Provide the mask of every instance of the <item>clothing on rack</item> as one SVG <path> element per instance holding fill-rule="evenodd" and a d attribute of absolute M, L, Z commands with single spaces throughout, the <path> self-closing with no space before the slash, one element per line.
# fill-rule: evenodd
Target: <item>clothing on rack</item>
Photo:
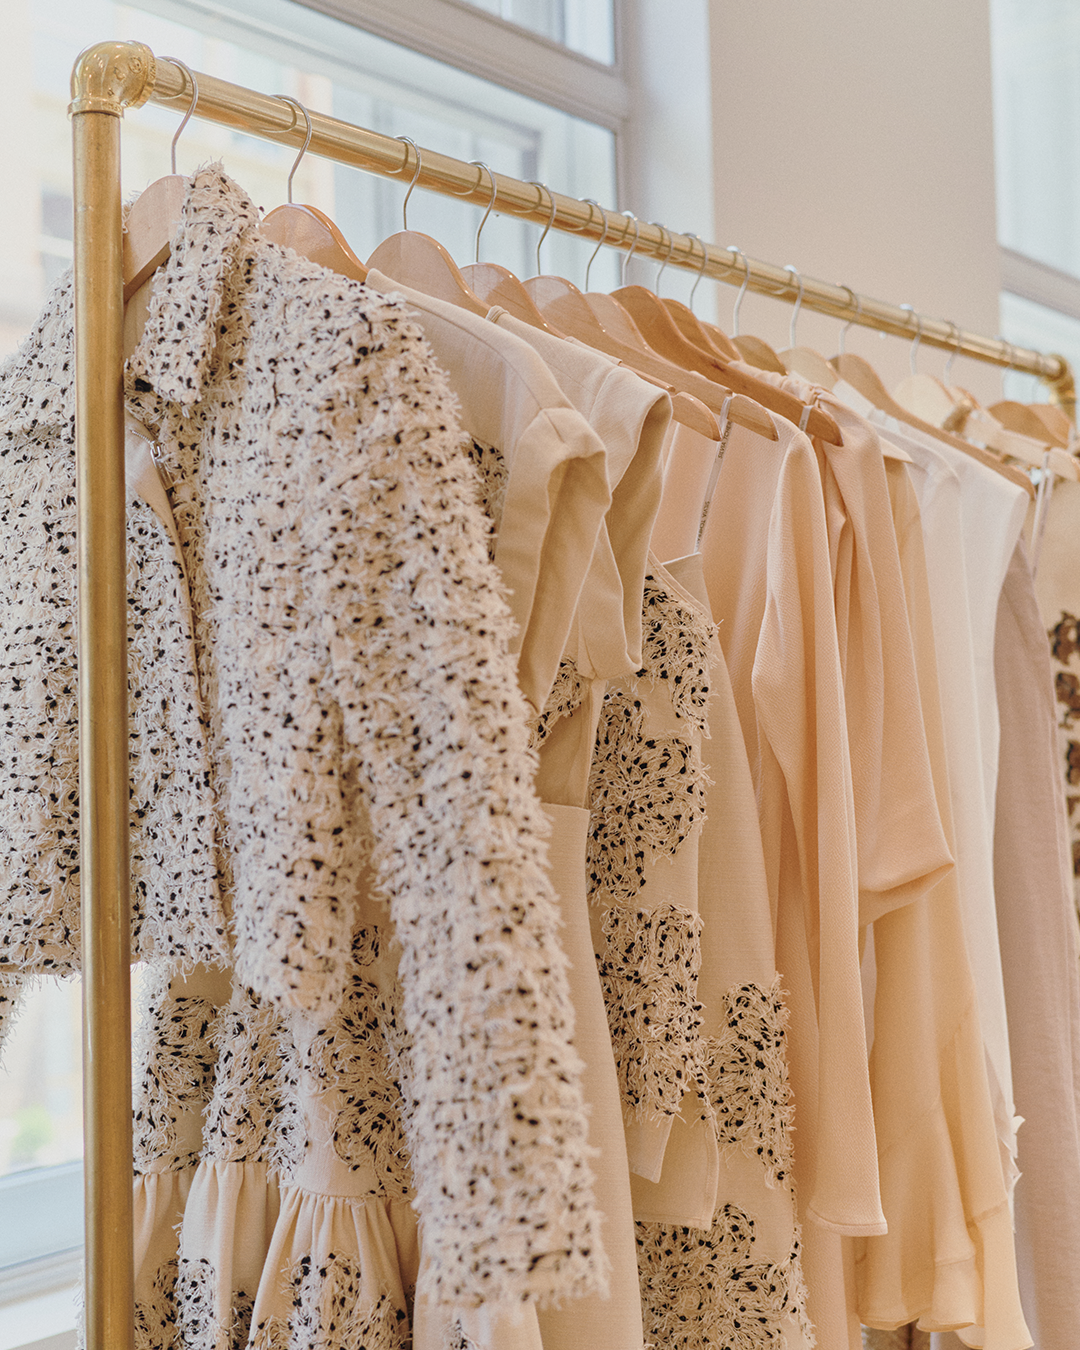
<path fill-rule="evenodd" d="M 774 442 L 719 414 L 720 444 L 670 426 L 672 397 L 605 355 L 492 309 L 470 312 L 370 268 L 366 284 L 346 280 L 264 240 L 246 196 L 215 166 L 196 175 L 128 367 L 132 749 L 136 955 L 148 962 L 135 1101 L 138 1344 L 447 1350 L 644 1350 L 645 1345 L 855 1349 L 861 1320 L 889 1329 L 914 1319 L 992 1350 L 1026 1347 L 1008 1199 L 1016 1172 L 1010 1048 L 1030 1061 L 1046 1012 L 1007 1022 L 998 932 L 1022 913 L 1022 818 L 998 771 L 998 705 L 1011 710 L 1001 763 L 1020 764 L 1019 705 L 1037 680 L 1029 585 L 1013 556 L 1025 494 L 958 450 L 876 413 L 841 383 L 832 395 L 788 374 L 768 383 L 840 438 L 827 443 L 768 413 Z M 7 662 L 16 699 L 0 740 L 13 788 L 0 813 L 13 895 L 0 931 L 1 1001 L 16 998 L 21 975 L 77 969 L 71 515 L 71 290 L 60 287 L 28 345 L 0 373 L 0 539 L 32 564 L 38 588 L 13 587 Z M 1074 1094 L 1067 1082 L 1041 1123 L 1031 1189 L 1018 1191 L 1023 1294 L 1047 1328 L 1070 1318 L 1039 1283 L 1034 1194 L 1054 1135 L 1080 1146 Z M 1050 839 L 1059 844 L 1046 756 L 1025 763 Z M 680 336 L 677 346 L 699 381 L 738 377 L 740 366 L 702 363 Z M 1038 963 L 1033 942 L 1005 963 L 1018 990 Z M 157 442 L 170 482 L 164 489 L 142 435 Z"/>
<path fill-rule="evenodd" d="M 319 1042 L 338 1015 L 347 1018 L 357 981 L 370 982 L 354 943 L 359 912 L 369 893 L 389 899 L 373 946 L 383 955 L 381 1039 L 390 1053 L 390 1020 L 401 1030 L 395 1070 L 433 1288 L 463 1302 L 533 1299 L 603 1286 L 597 1214 L 593 1207 L 570 1000 L 542 847 L 545 822 L 532 795 L 525 710 L 508 656 L 510 621 L 485 552 L 487 528 L 474 500 L 474 475 L 460 445 L 455 404 L 417 328 L 399 305 L 260 241 L 252 204 L 215 168 L 194 178 L 139 348 L 127 366 L 127 405 L 154 431 L 175 481 L 171 490 L 190 581 L 194 632 L 182 632 L 180 599 L 147 607 L 160 645 L 175 622 L 207 713 L 210 773 L 184 775 L 218 796 L 220 832 L 202 827 L 193 850 L 212 875 L 221 863 L 223 896 L 232 912 L 237 992 L 211 1032 L 217 1050 L 202 1166 L 261 1166 L 272 1160 L 301 1169 L 304 1131 L 325 1142 L 325 1110 L 356 1111 L 331 1074 L 326 1100 L 315 1106 L 296 1069 L 308 1074 L 334 1058 Z M 6 368 L 21 407 L 68 394 L 63 345 L 50 342 L 52 324 L 70 330 L 69 288 L 46 313 L 46 323 Z M 308 1235 L 312 1260 L 302 1300 L 277 1290 L 286 1324 L 302 1316 L 333 1316 L 336 1280 L 315 1273 L 355 1254 L 311 1250 L 316 1239 L 335 1240 L 324 1223 Z M 229 1108 L 259 1088 L 256 1065 L 278 1093 L 255 1117 Z M 166 532 L 155 527 L 149 546 L 178 586 L 181 575 Z M 66 416 L 51 425 L 53 452 L 71 456 L 71 424 Z M 130 692 L 137 710 L 155 684 L 150 672 Z M 238 1216 L 226 1209 L 212 1226 L 216 1242 Z M 8 485 L 13 520 L 23 500 L 17 481 Z M 47 612 L 50 568 L 39 569 Z M 163 771 L 176 769 L 176 756 L 162 756 Z"/>

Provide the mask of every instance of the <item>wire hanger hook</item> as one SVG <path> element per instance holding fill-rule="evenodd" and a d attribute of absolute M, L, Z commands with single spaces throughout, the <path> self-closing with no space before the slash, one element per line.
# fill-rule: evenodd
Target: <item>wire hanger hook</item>
<path fill-rule="evenodd" d="M 628 252 L 624 254 L 621 263 L 620 286 L 626 286 L 628 265 L 638 245 L 640 232 L 640 222 L 634 213 L 625 210 L 622 214 L 634 222 L 634 240 Z M 622 237 L 625 237 L 625 229 Z"/>
<path fill-rule="evenodd" d="M 669 246 L 666 254 L 658 270 L 654 283 L 653 289 L 658 296 L 660 278 L 663 272 L 666 267 L 674 249 L 674 234 L 666 230 L 664 226 L 658 222 L 648 222 L 652 225 L 660 230 L 662 237 L 666 234 L 669 240 Z"/>
<path fill-rule="evenodd" d="M 789 326 L 789 346 L 793 348 L 797 346 L 796 336 L 797 332 L 797 324 L 803 301 L 804 285 L 801 274 L 795 266 L 789 264 L 782 269 L 792 275 L 797 284 L 797 295 Z"/>
<path fill-rule="evenodd" d="M 491 186 L 491 195 L 485 212 L 477 230 L 474 251 L 476 264 L 480 261 L 479 249 L 481 233 L 493 209 L 497 194 L 497 189 L 494 176 L 487 163 L 480 161 L 469 161 L 472 165 L 487 171 Z"/>
<path fill-rule="evenodd" d="M 689 307 L 693 312 L 694 297 L 696 290 L 705 272 L 706 267 L 708 263 L 708 251 L 707 247 L 701 240 L 699 234 L 692 233 L 685 236 L 702 244 L 703 253 L 701 265 L 691 290 L 689 298 Z"/>
<path fill-rule="evenodd" d="M 591 208 L 595 205 L 600 212 L 603 222 L 603 229 L 601 237 L 588 261 L 585 272 L 585 290 L 588 291 L 591 267 L 596 257 L 606 241 L 610 228 L 607 214 L 597 201 L 593 199 L 580 199 L 590 205 L 590 224 L 591 222 Z"/>
<path fill-rule="evenodd" d="M 947 360 L 943 374 L 943 383 L 949 386 L 952 378 L 951 374 L 953 365 L 961 347 L 961 331 L 956 323 L 950 320 L 950 326 L 952 330 L 954 339 L 954 346 Z"/>
<path fill-rule="evenodd" d="M 854 316 L 846 321 L 842 327 L 839 338 L 839 353 L 844 356 L 846 349 L 846 336 L 849 329 L 861 314 L 861 297 L 848 286 L 842 283 L 836 283 L 847 292 L 856 311 Z"/>
<path fill-rule="evenodd" d="M 530 185 L 537 187 L 540 194 L 538 205 L 542 202 L 544 192 L 548 196 L 550 207 L 549 217 L 537 243 L 536 250 L 537 275 L 541 275 L 541 247 L 552 227 L 556 213 L 556 203 L 553 195 L 547 185 L 530 179 Z"/>
<path fill-rule="evenodd" d="M 1015 346 L 1000 333 L 996 335 L 996 339 L 1008 348 L 1009 356 L 1008 362 L 1002 373 L 1002 398 L 1006 398 L 1006 388 L 1005 381 L 1008 374 L 1015 364 Z"/>
<path fill-rule="evenodd" d="M 422 164 L 421 152 L 415 141 L 406 135 L 395 138 L 411 147 L 416 155 L 416 166 L 402 204 L 403 231 L 408 231 L 407 218 L 407 209 L 409 200 L 420 175 Z M 404 173 L 408 165 L 408 151 L 406 150 L 401 172 Z"/>
<path fill-rule="evenodd" d="M 912 304 L 904 304 L 898 307 L 907 312 L 916 325 L 916 333 L 909 351 L 909 365 L 913 375 L 917 373 L 916 358 L 917 351 L 922 335 L 922 319 Z"/>
<path fill-rule="evenodd" d="M 303 145 L 295 159 L 289 173 L 287 183 L 287 200 L 289 204 L 293 204 L 293 178 L 309 147 L 312 137 L 312 125 L 310 115 L 304 105 L 290 96 L 278 94 L 277 98 L 288 103 L 296 110 L 300 111 L 305 118 L 306 130 L 305 139 Z"/>
<path fill-rule="evenodd" d="M 732 317 L 732 333 L 734 337 L 739 336 L 740 326 L 740 312 L 742 303 L 750 282 L 750 265 L 748 257 L 736 245 L 728 245 L 728 251 L 742 260 L 744 267 L 744 278 L 734 303 Z"/>
<path fill-rule="evenodd" d="M 192 87 L 192 95 L 190 103 L 172 138 L 171 147 L 171 171 L 173 175 L 177 175 L 176 160 L 177 143 L 183 131 L 194 113 L 198 100 L 199 95 L 197 78 L 194 73 L 184 62 L 172 57 L 165 57 L 161 59 L 169 61 L 183 70 Z"/>

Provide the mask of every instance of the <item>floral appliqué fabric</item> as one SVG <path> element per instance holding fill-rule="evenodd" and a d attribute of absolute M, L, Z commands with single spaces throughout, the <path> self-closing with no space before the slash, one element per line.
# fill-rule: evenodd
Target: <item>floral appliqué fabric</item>
<path fill-rule="evenodd" d="M 604 697 L 589 787 L 592 816 L 587 851 L 589 899 L 602 910 L 603 945 L 597 956 L 625 1111 L 638 1118 L 676 1115 L 685 1092 L 697 1085 L 701 1072 L 700 1008 L 696 996 L 700 957 L 696 856 L 679 855 L 703 819 L 707 782 L 699 754 L 709 693 L 710 650 L 714 629 L 649 572 L 645 579 L 643 610 L 643 667 L 635 676 L 611 687 Z"/>
<path fill-rule="evenodd" d="M 1068 812 L 1074 879 L 1074 898 L 1080 911 L 1080 619 L 1067 612 L 1062 612 L 1060 619 L 1049 632 L 1049 636 L 1058 712 L 1058 744 Z"/>
<path fill-rule="evenodd" d="M 783 1263 L 756 1261 L 754 1220 L 733 1204 L 721 1208 L 711 1229 L 702 1230 L 656 1224 L 638 1223 L 638 1251 L 646 1340 L 667 1350 L 782 1350 L 786 1342 L 781 1321 L 788 1317 L 801 1324 L 811 1345 L 814 1337 L 804 1318 L 805 1295 L 798 1244 Z"/>

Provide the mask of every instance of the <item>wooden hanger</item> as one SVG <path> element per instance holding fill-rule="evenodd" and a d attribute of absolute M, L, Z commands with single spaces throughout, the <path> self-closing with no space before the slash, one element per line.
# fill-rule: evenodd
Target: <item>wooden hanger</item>
<path fill-rule="evenodd" d="M 750 265 L 748 257 L 737 246 L 729 245 L 729 251 L 742 258 L 744 266 L 744 277 L 733 306 L 731 342 L 738 352 L 741 360 L 755 368 L 779 374 L 787 373 L 774 350 L 760 339 L 740 334 L 740 311 L 750 280 Z"/>
<path fill-rule="evenodd" d="M 720 431 L 712 408 L 696 396 L 677 387 L 685 373 L 680 368 L 664 364 L 665 373 L 673 383 L 660 379 L 654 372 L 661 368 L 655 364 L 661 360 L 647 346 L 626 310 L 610 295 L 600 292 L 590 292 L 584 296 L 594 315 L 610 338 L 632 350 L 634 370 L 642 377 L 667 387 L 673 398 L 674 420 L 692 430 L 701 430 L 696 410 L 704 410 L 717 428 L 717 435 L 710 435 L 710 439 L 716 439 Z M 741 403 L 736 410 L 736 422 L 769 439 L 776 439 L 775 430 L 766 424 L 760 414 Z M 695 418 L 684 417 L 681 412 L 695 410 Z"/>
<path fill-rule="evenodd" d="M 1049 465 L 1058 476 L 1080 481 L 1080 465 L 1060 447 L 1053 443 L 1039 419 L 1031 414 L 1025 405 L 1003 402 L 994 406 L 1004 411 L 1012 425 L 1007 425 L 994 411 L 982 408 L 966 390 L 958 401 L 943 382 L 928 374 L 916 372 L 904 379 L 893 392 L 896 402 L 923 422 L 963 436 L 964 442 L 975 442 L 987 449 L 1036 467 L 1043 467 L 1049 453 Z M 912 350 L 912 366 L 918 339 Z"/>
<path fill-rule="evenodd" d="M 661 302 L 677 327 L 689 341 L 724 360 L 740 360 L 738 351 L 723 332 L 713 325 L 706 327 L 693 311 L 694 295 L 704 273 L 708 260 L 707 248 L 702 244 L 702 262 L 690 294 L 688 305 L 672 298 L 662 298 Z M 701 242 L 700 237 L 692 233 L 685 237 Z"/>
<path fill-rule="evenodd" d="M 1032 412 L 1043 424 L 1058 443 L 1068 446 L 1072 444 L 1075 436 L 1075 427 L 1069 418 L 1060 407 L 1051 404 L 1035 403 L 1028 406 Z"/>
<path fill-rule="evenodd" d="M 676 326 L 689 341 L 725 360 L 741 360 L 739 351 L 721 331 L 712 324 L 708 327 L 695 315 L 689 306 L 673 298 L 663 297 L 661 302 Z"/>
<path fill-rule="evenodd" d="M 292 190 L 293 178 L 310 144 L 312 129 L 310 115 L 302 103 L 288 96 L 278 95 L 280 99 L 288 103 L 303 114 L 306 124 L 305 141 L 291 168 L 287 182 L 287 203 L 272 210 L 260 224 L 260 232 L 266 239 L 293 250 L 314 262 L 360 282 L 366 281 L 367 271 L 334 222 L 315 206 L 293 204 Z"/>
<path fill-rule="evenodd" d="M 693 404 L 677 403 L 679 421 L 711 439 L 718 438 L 719 428 L 714 415 L 723 407 L 723 396 L 716 385 L 664 360 L 646 347 L 638 347 L 613 335 L 596 315 L 585 296 L 568 280 L 551 276 L 538 276 L 525 281 L 524 286 L 546 318 L 563 332 L 612 357 L 645 377 L 675 392 L 693 396 Z M 762 411 L 748 400 L 741 400 L 729 409 L 730 420 L 769 439 L 775 439 L 775 430 Z M 707 428 L 695 409 L 698 404 L 703 405 L 709 416 Z"/>
<path fill-rule="evenodd" d="M 461 269 L 465 281 L 476 295 L 490 307 L 498 305 L 519 320 L 558 337 L 565 337 L 545 319 L 521 281 L 508 268 L 492 263 L 474 263 Z"/>
<path fill-rule="evenodd" d="M 431 236 L 407 229 L 407 203 L 421 171 L 421 157 L 416 144 L 406 137 L 398 137 L 412 146 L 417 158 L 416 168 L 403 203 L 403 231 L 392 236 L 379 245 L 369 258 L 366 266 L 376 269 L 388 277 L 425 294 L 459 306 L 481 317 L 486 317 L 489 309 L 471 290 L 449 252 Z"/>
<path fill-rule="evenodd" d="M 1036 412 L 1035 407 L 1010 400 L 1003 400 L 991 405 L 988 410 L 1004 427 L 1037 440 L 1042 440 L 1063 448 L 1067 447 L 1069 441 L 1067 433 L 1063 440 L 1058 430 L 1052 430 L 1047 421 Z"/>
<path fill-rule="evenodd" d="M 606 324 L 586 295 L 566 279 L 550 276 L 538 275 L 525 284 L 526 292 L 554 327 L 620 362 L 649 382 L 665 389 L 672 399 L 673 420 L 711 440 L 719 438 L 720 429 L 711 405 L 680 386 L 678 371 L 671 368 L 651 354 L 625 313 L 613 300 L 606 311 L 608 319 Z M 739 408 L 737 415 L 746 426 L 758 417 L 760 409 Z M 587 282 L 592 264 L 607 236 L 608 227 L 605 215 L 603 232 L 586 268 Z M 555 203 L 551 197 L 551 214 L 537 247 L 537 265 L 540 269 L 540 248 L 554 219 Z M 623 261 L 623 276 L 637 243 L 637 221 L 635 216 L 635 243 Z"/>
<path fill-rule="evenodd" d="M 794 266 L 788 265 L 784 270 L 791 272 L 797 280 L 798 291 L 790 322 L 790 347 L 777 355 L 787 373 L 796 375 L 816 385 L 831 390 L 837 381 L 836 373 L 821 354 L 810 348 L 798 346 L 796 342 L 797 324 L 802 305 L 804 285 L 801 275 Z"/>
<path fill-rule="evenodd" d="M 260 231 L 264 237 L 342 275 L 364 283 L 367 278 L 367 269 L 349 245 L 334 222 L 316 207 L 290 203 L 271 210 L 260 224 Z"/>
<path fill-rule="evenodd" d="M 629 286 L 618 289 L 614 295 L 626 308 L 649 345 L 666 358 L 755 401 L 798 425 L 806 406 L 792 395 L 737 369 L 731 364 L 701 351 L 680 333 L 655 295 L 644 287 Z M 832 444 L 841 444 L 842 438 L 835 420 L 818 408 L 811 408 L 806 425 L 808 433 Z"/>
<path fill-rule="evenodd" d="M 841 379 L 847 382 L 876 407 L 905 425 L 930 435 L 982 462 L 1034 496 L 1034 488 L 1026 474 L 1005 463 L 995 455 L 917 417 L 905 408 L 892 397 L 871 365 L 862 357 L 845 353 L 834 357 L 831 363 Z"/>
<path fill-rule="evenodd" d="M 176 147 L 180 136 L 194 112 L 198 99 L 198 86 L 196 76 L 184 63 L 172 58 L 165 58 L 184 71 L 192 87 L 191 101 L 173 136 L 171 144 L 171 174 L 148 185 L 129 210 L 123 233 L 123 296 L 125 305 L 145 282 L 170 256 L 172 239 L 181 218 L 182 208 L 189 184 L 189 179 L 176 173 Z"/>

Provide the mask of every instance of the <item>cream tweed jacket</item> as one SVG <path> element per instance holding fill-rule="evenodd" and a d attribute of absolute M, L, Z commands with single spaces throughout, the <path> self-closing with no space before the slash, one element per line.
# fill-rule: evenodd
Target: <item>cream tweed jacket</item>
<path fill-rule="evenodd" d="M 406 1127 L 426 1250 L 446 1297 L 467 1301 L 573 1295 L 603 1284 L 572 1017 L 528 744 L 527 712 L 508 651 L 512 623 L 487 553 L 488 530 L 446 382 L 405 306 L 261 239 L 256 208 L 215 165 L 195 174 L 169 261 L 156 282 L 145 332 L 126 370 L 127 407 L 161 439 L 182 557 L 150 507 L 135 499 L 128 512 L 134 949 L 139 957 L 233 965 L 238 983 L 279 1008 L 329 1020 L 347 989 L 357 894 L 373 881 L 396 931 L 408 1060 Z M 28 341 L 0 370 L 0 879 L 0 961 L 7 973 L 75 970 L 79 937 L 74 633 L 74 480 L 71 288 L 62 281 Z"/>

